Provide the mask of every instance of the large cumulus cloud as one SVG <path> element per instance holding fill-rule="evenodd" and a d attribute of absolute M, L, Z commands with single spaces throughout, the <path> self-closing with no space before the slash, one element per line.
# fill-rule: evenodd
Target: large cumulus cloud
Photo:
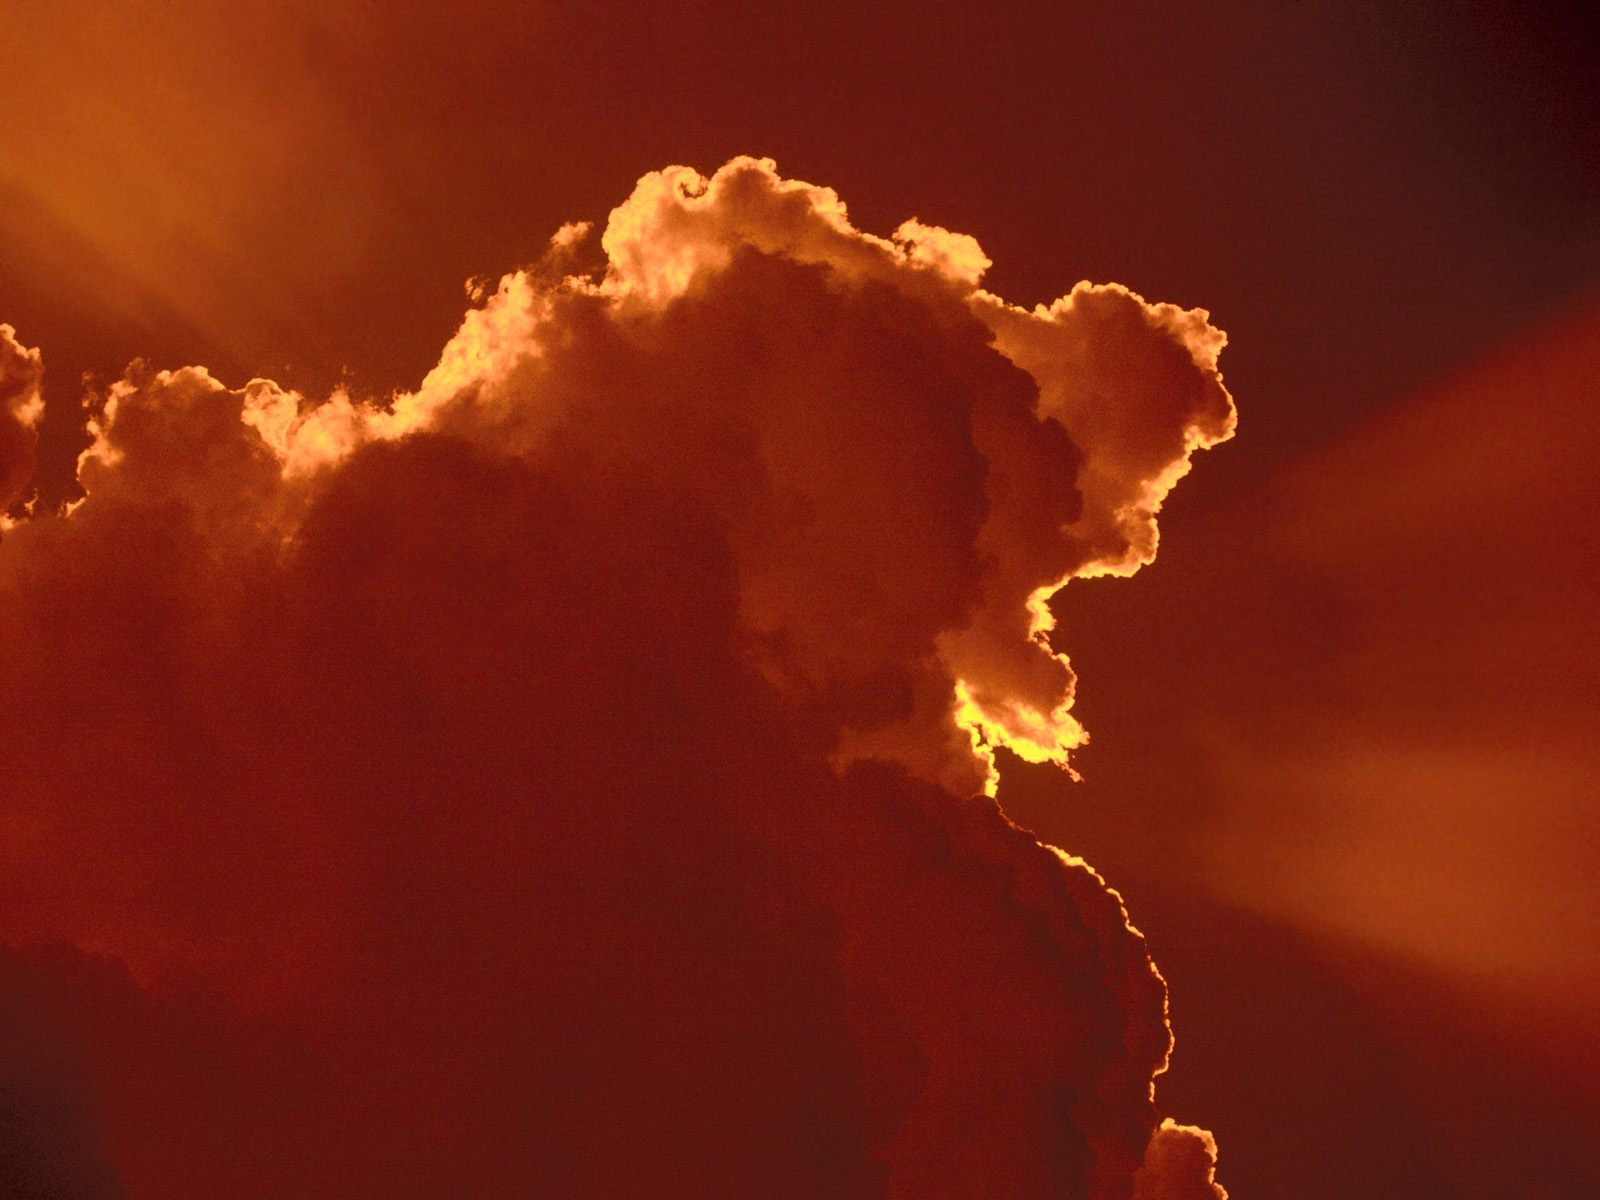
<path fill-rule="evenodd" d="M 68 1177 L 136 1196 L 640 1195 L 1125 1197 L 1140 1179 L 1209 1180 L 1209 1156 L 1166 1153 L 1149 1090 L 1168 1050 L 1164 989 L 1116 897 L 1092 871 L 1012 826 L 988 798 L 996 743 L 1061 765 L 1078 742 L 1069 666 L 1046 646 L 1047 594 L 1075 575 L 1128 572 L 1155 553 L 1155 512 L 1195 450 L 1230 434 L 1233 408 L 1215 368 L 1222 337 L 1197 313 L 1090 285 L 1031 313 L 980 290 L 986 260 L 972 239 L 909 221 L 889 240 L 857 232 L 830 191 L 780 179 L 770 163 L 737 159 L 708 180 L 680 167 L 646 177 L 598 237 L 576 225 L 471 311 L 420 388 L 381 403 L 137 366 L 111 388 L 78 471 L 85 499 L 14 525 L 0 543 L 0 740 L 11 784 L 3 812 L 0 990 L 19 1014 L 49 988 L 77 997 L 44 1038 L 74 1133 L 36 1147 Z M 38 359 L 7 340 L 5 408 L 18 447 L 35 412 Z"/>

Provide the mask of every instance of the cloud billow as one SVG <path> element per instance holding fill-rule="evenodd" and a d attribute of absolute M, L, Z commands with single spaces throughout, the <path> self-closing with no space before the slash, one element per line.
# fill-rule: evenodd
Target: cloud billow
<path fill-rule="evenodd" d="M 1046 597 L 1073 576 L 1130 572 L 1155 554 L 1155 513 L 1194 452 L 1231 434 L 1234 409 L 1215 367 L 1223 339 L 1202 313 L 1149 304 L 1121 287 L 1081 285 L 1054 305 L 1025 312 L 980 289 L 987 260 L 973 239 L 911 221 L 886 240 L 855 231 L 836 195 L 739 158 L 708 179 L 680 167 L 645 177 L 599 235 L 573 225 L 472 309 L 419 389 L 377 402 L 340 393 L 315 401 L 261 379 L 231 390 L 199 368 L 158 372 L 137 363 L 110 391 L 79 469 L 83 500 L 11 523 L 0 545 L 0 755 L 8 765 L 0 997 L 41 1024 L 75 1133 L 37 1143 L 70 1176 L 142 1196 L 1087 1196 L 1217 1195 L 1202 1134 L 1158 1121 L 1149 1085 L 1169 1052 L 1164 987 L 1115 895 L 1089 868 L 1011 825 L 992 802 L 995 746 L 1063 765 L 1080 742 L 1070 667 L 1049 648 Z M 39 362 L 7 333 L 0 400 L 0 478 L 14 500 L 29 473 Z M 22 1004 L 44 988 L 73 995 L 70 1011 Z"/>

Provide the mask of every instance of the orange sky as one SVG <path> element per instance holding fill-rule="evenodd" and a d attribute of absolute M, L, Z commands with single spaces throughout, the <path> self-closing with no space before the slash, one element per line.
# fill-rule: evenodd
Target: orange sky
<path fill-rule="evenodd" d="M 887 238 L 907 217 L 975 236 L 992 263 L 984 286 L 1018 304 L 1051 300 L 1084 278 L 1208 312 L 1230 340 L 1221 365 L 1242 414 L 1239 438 L 1203 456 L 1163 513 L 1161 559 L 1134 579 L 1076 582 L 1057 597 L 1056 648 L 1071 655 L 1090 744 L 1073 759 L 1085 782 L 1018 765 L 1000 796 L 1011 816 L 1093 864 L 1122 892 L 1170 982 L 1178 1048 L 1162 1107 L 1216 1130 L 1234 1196 L 1572 1196 L 1600 1186 L 1584 1137 L 1600 1121 L 1595 816 L 1595 427 L 1600 259 L 1600 119 L 1592 93 L 1596 28 L 1575 6 L 1214 3 L 1163 11 L 1094 4 L 998 13 L 990 6 L 809 5 L 803 15 L 721 3 L 558 6 L 191 0 L 176 4 L 25 0 L 14 7 L 0 103 L 0 316 L 45 362 L 38 482 L 46 505 L 74 497 L 84 371 L 103 389 L 137 356 L 159 369 L 203 363 L 230 389 L 259 374 L 319 397 L 342 379 L 356 398 L 418 388 L 462 318 L 464 284 L 538 262 L 565 221 L 604 221 L 645 172 L 680 162 L 709 173 L 735 154 L 772 155 L 783 175 L 837 188 L 857 228 Z M 345 867 L 273 879 L 288 912 L 319 912 Z M 270 833 L 282 854 L 337 857 L 332 834 L 303 812 Z M 242 955 L 277 973 L 301 938 L 269 929 Z M 830 705 L 889 704 L 864 671 Z M 798 585 L 775 569 L 767 634 Z M 633 545 L 659 549 L 680 534 L 624 524 Z M 956 552 L 932 537 L 907 562 L 956 563 Z M 870 592 L 843 555 L 814 569 Z M 153 941 L 164 917 L 136 911 L 125 922 Z M 842 621 L 843 603 L 817 619 L 816 646 Z M 673 621 L 670 587 L 642 620 Z M 418 545 L 395 578 L 434 560 Z M 60 605 L 98 605 L 69 587 Z"/>

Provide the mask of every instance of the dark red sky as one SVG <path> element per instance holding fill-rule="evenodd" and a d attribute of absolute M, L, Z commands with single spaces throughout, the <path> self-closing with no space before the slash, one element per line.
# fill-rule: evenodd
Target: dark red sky
<path fill-rule="evenodd" d="M 1219 1134 L 1225 1181 L 1237 1197 L 1575 1196 L 1600 1187 L 1587 1143 L 1597 1122 L 1596 816 L 1595 418 L 1600 260 L 1600 31 L 1581 5 L 1294 3 L 884 6 L 407 4 L 195 0 L 165 5 L 22 0 L 8 16 L 8 62 L 0 99 L 0 317 L 46 356 L 43 487 L 67 492 L 82 371 L 113 379 L 136 355 L 164 367 L 201 361 L 233 387 L 258 373 L 315 391 L 346 375 L 364 392 L 416 386 L 461 318 L 463 282 L 533 260 L 563 221 L 602 218 L 644 172 L 677 162 L 708 171 L 738 152 L 772 156 L 784 174 L 837 188 L 858 228 L 886 234 L 909 215 L 976 236 L 994 263 L 985 285 L 1019 303 L 1052 299 L 1080 278 L 1121 282 L 1154 299 L 1207 308 L 1231 340 L 1221 365 L 1242 412 L 1238 439 L 1206 455 L 1164 513 L 1162 558 L 1135 580 L 1076 583 L 1056 603 L 1093 742 L 1078 760 L 1085 784 L 1018 772 L 1011 815 L 1094 863 L 1122 891 L 1170 981 L 1178 1049 L 1167 1095 Z"/>

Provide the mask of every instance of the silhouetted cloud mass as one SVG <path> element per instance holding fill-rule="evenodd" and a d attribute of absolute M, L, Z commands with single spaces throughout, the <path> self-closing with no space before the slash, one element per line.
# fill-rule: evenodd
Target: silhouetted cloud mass
<path fill-rule="evenodd" d="M 1085 735 L 1072 714 L 1073 674 L 1048 645 L 1047 596 L 1073 576 L 1131 572 L 1156 553 L 1156 511 L 1194 452 L 1232 434 L 1233 408 L 1215 364 L 1224 339 L 1201 312 L 1150 304 L 1121 287 L 1080 285 L 1054 305 L 1024 311 L 980 288 L 987 261 L 974 239 L 909 220 L 886 240 L 854 230 L 837 195 L 739 158 L 708 179 L 682 167 L 647 175 L 599 232 L 573 224 L 472 309 L 420 388 L 376 402 L 340 393 L 315 401 L 261 379 L 231 390 L 202 369 L 133 368 L 109 390 L 78 471 L 85 499 L 14 522 L 0 541 L 0 752 L 9 780 L 0 846 L 0 1008 L 24 1034 L 0 1044 L 0 1105 L 20 1114 L 0 1154 L 36 1173 L 35 1196 L 566 1196 L 1217 1197 L 1209 1135 L 1159 1120 L 1150 1085 L 1169 1053 L 1164 987 L 1118 898 L 1090 868 L 1010 824 L 992 801 L 995 745 L 1063 766 Z M 30 476 L 40 359 L 0 326 L 0 493 L 13 502 Z"/>

